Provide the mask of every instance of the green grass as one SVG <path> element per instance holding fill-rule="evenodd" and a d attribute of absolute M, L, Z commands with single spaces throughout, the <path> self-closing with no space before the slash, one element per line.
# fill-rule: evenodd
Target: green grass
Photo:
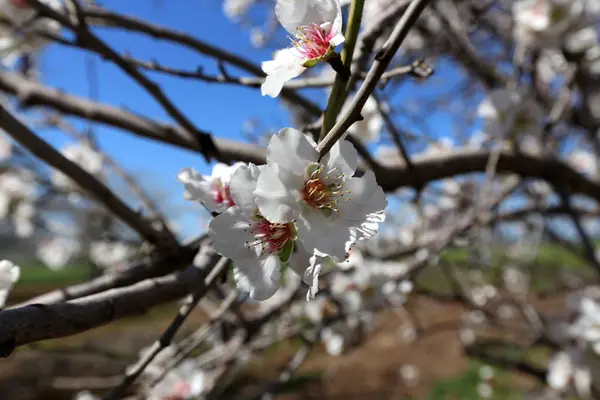
<path fill-rule="evenodd" d="M 479 394 L 477 388 L 480 381 L 479 372 L 479 367 L 482 365 L 474 362 L 467 371 L 454 377 L 443 380 L 436 384 L 436 385 L 426 397 L 419 400 L 445 400 L 449 399 L 472 400 L 478 400 L 482 398 Z M 523 395 L 521 391 L 511 386 L 511 379 L 509 375 L 495 368 L 496 374 L 490 382 L 493 389 L 493 395 L 488 399 L 497 400 L 513 400 L 522 399 Z"/>
<path fill-rule="evenodd" d="M 53 285 L 60 286 L 69 285 L 85 281 L 90 278 L 90 272 L 88 267 L 84 264 L 75 264 L 66 266 L 62 269 L 58 270 L 52 270 L 45 266 L 38 263 L 21 265 L 21 275 L 19 280 L 15 286 L 17 288 L 26 286 L 43 285 Z"/>
<path fill-rule="evenodd" d="M 532 272 L 531 290 L 537 292 L 548 290 L 563 282 L 565 273 L 575 275 L 583 279 L 593 278 L 598 275 L 594 269 L 582 259 L 561 247 L 546 244 L 541 246 L 535 258 L 527 265 L 518 265 L 526 272 Z M 441 266 L 428 266 L 423 269 L 417 279 L 417 285 L 429 291 L 446 294 L 452 293 L 452 287 L 446 276 L 440 273 Z M 497 247 L 492 249 L 492 259 L 489 265 L 479 268 L 489 282 L 498 282 L 501 278 L 503 268 L 508 265 L 517 265 L 509 259 L 503 248 Z M 440 255 L 442 263 L 446 263 L 458 266 L 458 273 L 461 274 L 467 271 L 466 265 L 470 264 L 476 268 L 482 264 L 473 259 L 468 249 L 460 248 L 445 249 Z"/>

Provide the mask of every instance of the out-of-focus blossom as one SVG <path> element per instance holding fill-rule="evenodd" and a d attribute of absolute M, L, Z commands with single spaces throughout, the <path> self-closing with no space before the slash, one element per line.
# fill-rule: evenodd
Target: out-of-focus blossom
<path fill-rule="evenodd" d="M 16 265 L 10 261 L 6 260 L 2 260 L 0 263 L 0 308 L 2 308 L 5 304 L 9 294 L 14 284 L 16 283 L 20 276 L 20 267 Z"/>
<path fill-rule="evenodd" d="M 181 399 L 183 400 L 195 398 L 204 394 L 207 387 L 207 380 L 206 373 L 192 360 L 186 360 L 176 367 L 170 370 L 160 382 L 149 391 L 147 399 L 150 400 Z"/>
<path fill-rule="evenodd" d="M 59 237 L 53 237 L 42 242 L 38 247 L 36 252 L 38 259 L 44 263 L 48 267 L 53 270 L 59 270 L 66 266 L 81 249 L 81 245 L 78 241 L 71 239 Z"/>
<path fill-rule="evenodd" d="M 346 131 L 351 134 L 362 142 L 365 143 L 378 142 L 384 121 L 382 116 L 378 109 L 377 102 L 373 97 L 369 97 L 362 109 L 361 114 L 363 118 L 362 120 L 355 123 Z M 340 113 L 344 113 L 350 105 L 350 102 L 346 102 Z"/>
<path fill-rule="evenodd" d="M 135 253 L 135 249 L 125 243 L 117 241 L 111 241 L 101 240 L 99 241 L 95 241 L 90 244 L 89 251 L 89 256 L 92 262 L 102 268 L 118 270 L 122 268 L 130 257 Z"/>
<path fill-rule="evenodd" d="M 0 175 L 0 219 L 4 219 L 10 217 L 13 223 L 16 234 L 20 237 L 30 237 L 34 230 L 34 225 L 33 220 L 35 215 L 34 198 L 36 190 L 36 182 L 34 174 L 31 171 L 23 169 L 10 170 Z"/>
<path fill-rule="evenodd" d="M 209 211 L 220 213 L 235 205 L 230 192 L 230 181 L 232 176 L 238 168 L 245 164 L 238 162 L 231 166 L 221 163 L 217 163 L 213 168 L 211 176 L 203 176 L 198 172 L 191 168 L 186 168 L 181 171 L 178 176 L 178 180 L 185 185 L 185 189 L 184 198 L 187 200 L 201 202 Z"/>
<path fill-rule="evenodd" d="M 74 143 L 68 145 L 61 149 L 61 153 L 68 159 L 92 175 L 98 177 L 102 171 L 103 163 L 103 158 L 102 154 L 93 149 L 89 144 L 83 143 Z M 66 191 L 73 191 L 77 190 L 77 185 L 67 176 L 60 171 L 54 169 L 52 177 L 52 180 L 55 186 Z"/>
<path fill-rule="evenodd" d="M 228 18 L 232 20 L 236 20 L 243 16 L 248 11 L 249 7 L 254 4 L 255 0 L 225 0 L 223 4 L 223 12 Z"/>
<path fill-rule="evenodd" d="M 48 18 L 38 18 L 34 20 L 37 11 L 25 1 L 21 0 L 0 0 L 0 18 L 3 22 L 0 27 L 0 59 L 5 66 L 12 66 L 19 57 L 24 54 L 34 54 L 50 42 L 42 36 L 44 34 L 57 35 L 60 31 L 61 27 L 59 22 Z M 62 0 L 41 0 L 41 2 L 54 9 L 60 11 L 62 7 Z"/>
<path fill-rule="evenodd" d="M 576 150 L 569 155 L 568 160 L 571 165 L 579 172 L 591 176 L 596 176 L 598 171 L 598 164 L 597 159 L 593 153 L 589 151 L 583 150 Z"/>

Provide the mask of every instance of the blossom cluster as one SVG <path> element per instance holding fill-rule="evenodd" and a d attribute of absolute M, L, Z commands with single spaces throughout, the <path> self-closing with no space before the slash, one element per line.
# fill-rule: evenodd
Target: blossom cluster
<path fill-rule="evenodd" d="M 43 34 L 55 35 L 60 32 L 60 25 L 57 21 L 46 18 L 36 18 L 36 9 L 29 4 L 27 0 L 0 0 L 0 61 L 6 66 L 12 66 L 22 55 L 35 53 L 48 44 L 48 40 L 43 38 Z M 58 11 L 62 9 L 62 0 L 41 0 L 42 3 Z"/>
<path fill-rule="evenodd" d="M 375 327 L 375 312 L 387 306 L 400 307 L 406 303 L 408 296 L 412 290 L 412 283 L 407 280 L 398 280 L 406 275 L 407 269 L 404 263 L 393 261 L 378 261 L 366 258 L 357 246 L 350 251 L 348 259 L 344 262 L 337 264 L 330 272 L 328 296 L 317 295 L 313 301 L 307 302 L 302 305 L 302 315 L 315 325 L 324 324 L 326 319 L 333 318 L 320 332 L 320 337 L 328 353 L 335 356 L 342 354 L 349 347 L 358 343 L 363 333 L 372 331 Z"/>
<path fill-rule="evenodd" d="M 190 169 L 183 170 L 178 178 L 186 187 L 186 198 L 201 201 L 211 212 L 222 212 L 209 223 L 209 232 L 214 242 L 214 248 L 220 254 L 231 259 L 234 264 L 234 276 L 240 290 L 247 292 L 252 299 L 264 300 L 272 296 L 278 290 L 284 270 L 288 267 L 302 277 L 310 287 L 308 297 L 313 296 L 318 288 L 318 277 L 326 257 L 343 262 L 351 246 L 359 240 L 371 238 L 377 233 L 379 224 L 385 220 L 386 196 L 370 170 L 361 177 L 355 177 L 358 161 L 356 149 L 346 141 L 336 143 L 328 154 L 320 158 L 315 141 L 298 130 L 286 128 L 271 137 L 267 147 L 266 166 L 236 164 L 228 168 L 222 165 L 216 166 L 211 177 L 205 177 Z"/>

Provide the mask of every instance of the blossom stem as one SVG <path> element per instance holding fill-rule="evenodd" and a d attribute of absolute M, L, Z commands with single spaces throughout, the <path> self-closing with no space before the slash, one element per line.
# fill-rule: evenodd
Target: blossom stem
<path fill-rule="evenodd" d="M 320 157 L 324 156 L 339 139 L 343 137 L 349 127 L 355 122 L 368 98 L 374 91 L 381 77 L 389 65 L 393 57 L 410 30 L 417 20 L 419 16 L 431 0 L 413 0 L 397 24 L 392 33 L 383 46 L 377 55 L 374 62 L 363 83 L 352 100 L 348 110 L 343 114 L 340 120 L 331 129 L 326 135 L 322 134 L 319 142 L 318 149 Z"/>
<path fill-rule="evenodd" d="M 346 89 L 350 74 L 350 67 L 361 23 L 364 5 L 364 0 L 352 0 L 348 21 L 345 33 L 345 42 L 341 57 L 341 61 L 343 68 L 339 68 L 339 59 L 334 59 L 329 62 L 337 73 L 328 102 L 327 107 L 325 111 L 319 140 L 323 139 L 335 124 L 338 115 L 346 98 Z"/>

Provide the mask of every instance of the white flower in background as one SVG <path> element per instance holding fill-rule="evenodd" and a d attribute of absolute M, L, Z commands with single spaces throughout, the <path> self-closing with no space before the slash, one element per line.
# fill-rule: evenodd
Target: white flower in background
<path fill-rule="evenodd" d="M 78 392 L 77 392 L 74 398 L 74 400 L 101 400 L 101 398 L 86 390 Z"/>
<path fill-rule="evenodd" d="M 214 249 L 220 254 L 231 259 L 234 264 L 234 277 L 240 290 L 248 293 L 253 300 L 264 300 L 274 295 L 280 284 L 282 266 L 286 264 L 303 277 L 306 271 L 315 272 L 317 277 L 319 268 L 315 264 L 316 257 L 311 257 L 296 240 L 296 228 L 292 222 L 282 223 L 269 222 L 257 209 L 253 193 L 255 189 L 258 176 L 267 167 L 250 164 L 237 169 L 231 178 L 230 187 L 231 196 L 236 206 L 230 208 L 213 219 L 209 226 L 209 232 L 214 241 Z M 308 283 L 312 283 L 312 275 Z"/>
<path fill-rule="evenodd" d="M 513 4 L 512 11 L 515 23 L 514 32 L 515 40 L 528 46 L 551 47 L 559 47 L 564 35 L 582 16 L 584 9 L 584 0 L 522 0 Z"/>
<path fill-rule="evenodd" d="M 275 52 L 273 60 L 262 63 L 262 69 L 268 75 L 261 87 L 262 94 L 274 97 L 278 96 L 285 83 L 303 73 L 306 68 L 313 66 L 318 62 L 327 59 L 333 52 L 335 47 L 343 42 L 341 6 L 339 0 L 278 0 L 274 10 L 282 26 L 292 35 L 292 47 Z"/>
<path fill-rule="evenodd" d="M 117 241 L 109 241 L 101 240 L 92 242 L 89 247 L 89 256 L 92 262 L 102 268 L 119 269 L 123 267 L 128 259 L 135 253 L 135 249 L 125 243 Z"/>
<path fill-rule="evenodd" d="M 479 106 L 477 113 L 483 119 L 484 125 L 483 131 L 491 136 L 502 137 L 509 134 L 522 135 L 528 134 L 533 135 L 537 135 L 541 132 L 543 125 L 543 111 L 536 102 L 527 98 L 519 92 L 508 89 L 497 89 L 490 92 L 488 96 Z"/>
<path fill-rule="evenodd" d="M 439 137 L 436 141 L 430 142 L 421 154 L 423 156 L 437 156 L 451 152 L 455 148 L 455 144 L 453 139 L 449 137 Z"/>
<path fill-rule="evenodd" d="M 330 327 L 325 327 L 321 332 L 320 337 L 324 344 L 326 350 L 329 355 L 334 356 L 340 356 L 343 352 L 345 348 L 346 343 L 346 339 L 343 333 L 338 330 L 335 330 Z"/>
<path fill-rule="evenodd" d="M 268 38 L 267 34 L 261 29 L 257 28 L 253 28 L 250 32 L 250 41 L 253 47 L 258 48 L 262 48 L 266 45 Z"/>
<path fill-rule="evenodd" d="M 38 247 L 36 254 L 39 260 L 43 262 L 47 267 L 53 270 L 57 270 L 61 269 L 80 251 L 81 247 L 80 243 L 76 240 L 59 237 L 54 237 L 43 241 Z"/>
<path fill-rule="evenodd" d="M 592 378 L 589 368 L 583 362 L 583 355 L 580 349 L 571 347 L 565 351 L 561 351 L 555 354 L 549 362 L 548 368 L 547 381 L 548 385 L 553 389 L 559 392 L 566 392 L 569 388 L 572 382 L 578 394 L 583 397 L 590 397 Z"/>
<path fill-rule="evenodd" d="M 28 237 L 34 232 L 34 225 L 33 220 L 35 215 L 34 198 L 36 187 L 35 175 L 30 171 L 23 169 L 16 169 L 5 172 L 0 177 L 0 219 L 11 217 L 16 233 L 19 237 Z"/>
<path fill-rule="evenodd" d="M 403 165 L 404 161 L 398 148 L 395 146 L 385 145 L 383 144 L 376 147 L 374 158 L 379 162 L 387 166 Z"/>
<path fill-rule="evenodd" d="M 191 399 L 203 395 L 207 388 L 207 377 L 205 372 L 191 360 L 185 360 L 178 366 L 170 370 L 160 382 L 156 386 L 152 387 L 148 396 L 148 400 L 183 399 Z"/>
<path fill-rule="evenodd" d="M 19 201 L 14 207 L 12 218 L 15 230 L 16 235 L 22 238 L 29 237 L 34 233 L 34 227 L 35 207 L 33 203 L 29 201 Z"/>
<path fill-rule="evenodd" d="M 254 193 L 259 212 L 268 220 L 277 224 L 285 224 L 295 221 L 299 240 L 309 253 L 324 256 L 329 255 L 337 261 L 343 260 L 352 244 L 359 240 L 371 238 L 377 233 L 379 225 L 385 220 L 384 210 L 387 205 L 387 199 L 382 189 L 378 185 L 372 171 L 368 171 L 360 178 L 353 177 L 358 163 L 358 155 L 353 146 L 345 141 L 337 142 L 328 154 L 320 161 L 316 143 L 297 130 L 288 127 L 272 137 L 267 148 L 267 164 L 258 178 Z"/>
<path fill-rule="evenodd" d="M 192 201 L 197 201 L 203 204 L 209 211 L 213 212 L 222 213 L 230 207 L 235 205 L 230 192 L 230 181 L 232 176 L 239 167 L 245 165 L 239 161 L 231 166 L 221 163 L 217 163 L 213 168 L 211 176 L 203 176 L 198 172 L 191 168 L 183 169 L 178 175 L 178 180 L 185 185 L 184 199 Z"/>
<path fill-rule="evenodd" d="M 16 283 L 20 276 L 20 268 L 16 265 L 10 261 L 6 260 L 2 260 L 0 263 L 0 308 L 2 308 L 5 304 L 9 294 L 14 284 Z"/>
<path fill-rule="evenodd" d="M 420 376 L 420 369 L 413 364 L 405 364 L 400 367 L 399 373 L 400 377 L 407 386 L 416 386 L 419 380 Z"/>
<path fill-rule="evenodd" d="M 64 157 L 76 164 L 91 175 L 97 176 L 101 173 L 103 165 L 103 158 L 102 154 L 93 149 L 89 144 L 83 143 L 74 143 L 66 146 L 61 149 L 61 152 Z M 66 191 L 77 190 L 77 184 L 59 170 L 53 170 L 52 180 L 55 186 Z"/>
<path fill-rule="evenodd" d="M 595 156 L 592 152 L 584 150 L 576 150 L 569 155 L 568 160 L 571 165 L 579 172 L 591 176 L 596 176 L 598 169 L 598 165 L 597 160 Z"/>
<path fill-rule="evenodd" d="M 223 12 L 229 19 L 233 20 L 237 20 L 241 17 L 247 12 L 249 8 L 256 0 L 225 0 L 223 4 Z"/>
<path fill-rule="evenodd" d="M 19 57 L 24 54 L 31 54 L 36 52 L 49 43 L 47 39 L 43 38 L 41 34 L 43 33 L 55 35 L 59 33 L 61 28 L 60 23 L 48 18 L 39 18 L 33 21 L 36 14 L 35 9 L 28 4 L 26 0 L 0 0 L 0 19 L 5 21 L 0 28 L 0 58 L 5 66 L 12 66 Z M 56 10 L 61 10 L 62 4 L 62 0 L 42 0 L 40 1 Z"/>
<path fill-rule="evenodd" d="M 362 109 L 361 113 L 363 120 L 356 122 L 346 131 L 351 134 L 365 144 L 379 141 L 380 135 L 384 122 L 383 117 L 379 111 L 376 100 L 372 97 L 369 97 Z M 343 107 L 341 113 L 343 113 L 350 107 L 350 102 L 346 102 Z"/>

